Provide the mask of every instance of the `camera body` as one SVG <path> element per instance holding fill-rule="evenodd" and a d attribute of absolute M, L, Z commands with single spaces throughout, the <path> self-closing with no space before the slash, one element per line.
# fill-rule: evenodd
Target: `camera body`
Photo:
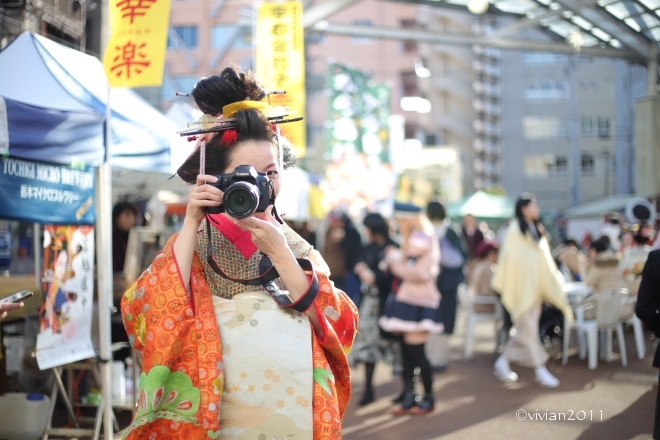
<path fill-rule="evenodd" d="M 257 172 L 255 168 L 249 165 L 240 165 L 235 168 L 233 172 L 226 174 L 216 175 L 217 183 L 208 183 L 224 192 L 223 203 L 216 207 L 208 207 L 207 212 L 211 214 L 226 213 L 235 218 L 247 218 L 255 212 L 264 212 L 269 205 L 271 200 L 272 183 L 265 173 Z"/>

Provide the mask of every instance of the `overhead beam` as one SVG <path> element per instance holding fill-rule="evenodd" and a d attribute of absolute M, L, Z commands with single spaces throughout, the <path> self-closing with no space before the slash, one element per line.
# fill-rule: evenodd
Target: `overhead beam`
<path fill-rule="evenodd" d="M 537 27 L 541 21 L 561 15 L 565 10 L 561 8 L 557 10 L 549 10 L 532 18 L 521 18 L 512 23 L 508 24 L 497 29 L 488 36 L 492 39 L 497 40 L 511 37 L 524 31 L 531 28 Z"/>
<path fill-rule="evenodd" d="M 589 21 L 595 26 L 606 32 L 630 49 L 646 59 L 650 57 L 651 44 L 639 34 L 617 19 L 603 10 L 598 5 L 591 5 L 587 7 L 577 0 L 557 0 L 558 3 L 567 9 Z M 582 48 L 580 52 L 584 52 L 586 48 Z"/>
<path fill-rule="evenodd" d="M 562 42 L 515 39 L 506 39 L 495 41 L 486 36 L 480 36 L 471 34 L 443 33 L 417 29 L 367 26 L 363 26 L 323 22 L 316 25 L 313 30 L 322 33 L 336 35 L 381 39 L 390 39 L 404 41 L 416 41 L 425 43 L 436 44 L 458 45 L 463 46 L 480 45 L 512 50 L 531 50 L 570 54 L 575 53 L 572 45 Z M 644 56 L 635 52 L 612 48 L 590 47 L 585 47 L 580 50 L 581 54 L 600 57 L 632 59 L 637 60 L 648 60 L 649 52 Z"/>
<path fill-rule="evenodd" d="M 631 17 L 633 18 L 643 34 L 646 36 L 652 36 L 649 28 L 642 18 L 639 11 L 638 11 L 630 0 L 623 0 L 623 3 Z"/>
<path fill-rule="evenodd" d="M 303 11 L 303 25 L 304 29 L 310 28 L 319 22 L 327 19 L 339 12 L 359 2 L 361 0 L 328 0 L 317 5 L 313 6 L 308 9 Z"/>

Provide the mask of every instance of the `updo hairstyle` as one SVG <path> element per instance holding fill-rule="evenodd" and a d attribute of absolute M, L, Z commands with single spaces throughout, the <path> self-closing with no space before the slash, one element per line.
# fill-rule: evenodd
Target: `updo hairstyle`
<path fill-rule="evenodd" d="M 221 133 L 215 134 L 213 138 L 206 143 L 206 157 L 205 170 L 206 174 L 217 175 L 232 171 L 227 169 L 234 151 L 240 143 L 247 141 L 267 141 L 272 143 L 275 147 L 283 149 L 282 154 L 283 159 L 282 168 L 287 169 L 295 165 L 296 159 L 290 143 L 282 142 L 278 145 L 277 136 L 270 122 L 259 110 L 249 108 L 237 112 L 233 117 L 236 121 L 235 129 L 238 135 L 236 142 L 228 146 L 221 143 Z M 261 101 L 266 95 L 265 89 L 258 84 L 251 71 L 241 72 L 232 67 L 227 67 L 218 75 L 214 75 L 200 79 L 195 85 L 191 94 L 200 110 L 204 113 L 218 118 L 222 118 L 222 109 L 227 105 L 242 101 Z M 198 147 L 176 172 L 180 178 L 189 183 L 195 183 L 200 167 L 200 150 Z"/>

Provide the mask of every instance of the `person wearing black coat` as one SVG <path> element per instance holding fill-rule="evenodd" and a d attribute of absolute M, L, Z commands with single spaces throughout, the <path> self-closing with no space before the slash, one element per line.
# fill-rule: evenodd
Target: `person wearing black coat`
<path fill-rule="evenodd" d="M 646 325 L 648 329 L 654 332 L 660 338 L 660 249 L 650 252 L 642 273 L 642 277 L 635 309 L 636 314 Z M 660 389 L 659 387 L 656 403 L 653 435 L 653 439 L 660 439 Z M 656 368 L 660 368 L 660 345 L 657 345 L 652 365 Z"/>

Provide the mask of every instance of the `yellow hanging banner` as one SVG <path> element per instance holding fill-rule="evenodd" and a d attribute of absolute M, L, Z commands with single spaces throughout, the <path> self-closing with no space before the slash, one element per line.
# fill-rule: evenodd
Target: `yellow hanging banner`
<path fill-rule="evenodd" d="M 162 82 L 170 9 L 170 0 L 109 0 L 111 34 L 104 55 L 103 62 L 106 75 L 111 87 L 131 87 L 160 86 Z"/>
<path fill-rule="evenodd" d="M 272 106 L 284 106 L 290 108 L 289 117 L 297 117 L 304 116 L 306 98 L 305 91 L 305 74 L 304 37 L 302 21 L 303 8 L 299 1 L 289 1 L 287 2 L 266 2 L 261 4 L 258 11 L 256 39 L 256 55 L 255 70 L 261 83 L 269 90 L 284 90 L 287 94 L 280 94 L 270 95 L 270 102 Z M 282 134 L 291 141 L 298 158 L 304 156 L 306 151 L 306 126 L 305 121 L 281 124 Z"/>

